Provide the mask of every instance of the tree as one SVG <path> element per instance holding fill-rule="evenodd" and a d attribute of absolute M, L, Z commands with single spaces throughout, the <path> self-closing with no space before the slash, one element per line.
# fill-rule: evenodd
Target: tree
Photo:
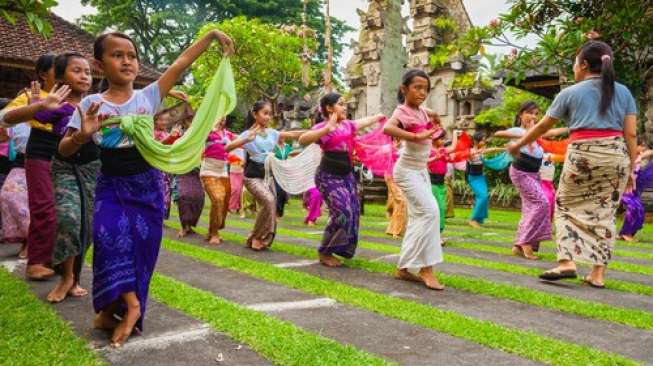
<path fill-rule="evenodd" d="M 297 32 L 298 28 L 292 27 L 280 28 L 256 19 L 248 19 L 244 17 L 237 17 L 218 23 L 209 23 L 202 27 L 197 36 L 198 37 L 213 29 L 217 28 L 231 36 L 235 42 L 236 52 L 231 58 L 239 100 L 239 104 L 249 106 L 257 100 L 262 99 L 270 101 L 273 106 L 273 112 L 277 115 L 276 107 L 278 98 L 283 95 L 296 95 L 315 85 L 304 86 L 302 75 L 302 62 L 303 40 Z M 193 104 L 197 103 L 197 96 L 204 95 L 213 74 L 222 58 L 222 52 L 209 50 L 195 62 L 192 68 L 194 83 L 189 92 L 193 97 Z M 316 63 L 311 63 L 309 71 L 312 81 L 320 71 Z M 315 47 L 315 41 L 309 36 L 309 46 Z"/>
<path fill-rule="evenodd" d="M 32 32 L 40 34 L 46 38 L 50 36 L 53 30 L 52 25 L 44 18 L 49 14 L 49 10 L 58 4 L 55 0 L 44 0 L 40 1 L 28 0 L 0 0 L 0 16 L 12 25 L 15 25 L 18 17 L 25 17 L 28 25 Z"/>
<path fill-rule="evenodd" d="M 125 32 L 134 38 L 144 61 L 158 67 L 170 64 L 182 50 L 189 46 L 194 36 L 205 23 L 217 22 L 238 16 L 245 16 L 278 25 L 301 25 L 303 6 L 302 0 L 82 0 L 82 4 L 96 7 L 97 14 L 84 16 L 80 24 L 87 30 L 96 34 L 111 28 Z M 323 37 L 324 23 L 320 0 L 309 0 L 307 8 L 307 25 L 317 31 L 319 42 L 317 57 L 321 60 L 326 60 L 326 50 Z M 343 48 L 342 37 L 351 29 L 341 20 L 331 17 L 333 30 L 332 37 L 335 55 L 339 55 Z"/>
<path fill-rule="evenodd" d="M 508 128 L 513 126 L 515 117 L 518 112 L 521 105 L 527 101 L 533 101 L 538 104 L 540 111 L 546 111 L 551 103 L 548 99 L 523 90 L 512 87 L 506 87 L 503 93 L 501 104 L 497 106 L 487 109 L 476 115 L 474 119 L 477 125 L 484 126 L 495 129 L 500 128 Z"/>

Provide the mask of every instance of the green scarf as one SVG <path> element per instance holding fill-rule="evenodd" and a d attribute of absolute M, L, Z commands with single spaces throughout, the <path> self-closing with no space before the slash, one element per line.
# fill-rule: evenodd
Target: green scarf
<path fill-rule="evenodd" d="M 214 126 L 217 120 L 229 114 L 236 107 L 236 97 L 235 84 L 232 69 L 228 58 L 223 58 L 207 90 L 206 94 L 193 119 L 191 126 L 182 137 L 169 146 L 155 140 L 153 131 L 154 125 L 152 116 L 139 115 L 121 116 L 120 127 L 122 131 L 132 137 L 137 150 L 150 165 L 162 171 L 173 174 L 183 174 L 192 170 L 200 165 L 207 137 Z"/>

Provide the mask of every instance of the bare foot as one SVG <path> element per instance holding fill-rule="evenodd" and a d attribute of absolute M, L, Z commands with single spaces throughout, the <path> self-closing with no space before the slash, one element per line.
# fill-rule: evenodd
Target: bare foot
<path fill-rule="evenodd" d="M 253 240 L 252 241 L 251 248 L 255 251 L 261 251 L 267 248 L 266 247 L 260 240 L 255 239 Z"/>
<path fill-rule="evenodd" d="M 112 315 L 108 315 L 108 313 L 101 311 L 95 318 L 93 324 L 94 328 L 96 329 L 109 330 L 113 330 L 117 327 L 119 323 L 117 319 L 115 319 Z"/>
<path fill-rule="evenodd" d="M 310 221 L 306 224 L 309 226 L 314 226 L 317 224 L 314 222 Z"/>
<path fill-rule="evenodd" d="M 246 215 L 244 212 L 239 214 L 240 218 L 245 218 L 246 216 Z"/>
<path fill-rule="evenodd" d="M 435 276 L 431 268 L 427 267 L 420 269 L 419 274 L 424 283 L 426 287 L 430 289 L 440 291 L 446 287 L 440 283 Z"/>
<path fill-rule="evenodd" d="M 88 295 L 88 291 L 77 284 L 76 284 L 68 291 L 68 295 L 72 296 L 73 297 L 83 297 L 87 295 Z"/>
<path fill-rule="evenodd" d="M 393 234 L 392 237 L 394 239 L 399 239 L 401 236 L 397 234 Z"/>
<path fill-rule="evenodd" d="M 342 262 L 331 254 L 324 254 L 320 253 L 319 255 L 319 259 L 320 263 L 328 267 L 338 267 L 342 266 Z"/>
<path fill-rule="evenodd" d="M 25 243 L 23 244 L 22 244 L 21 248 L 18 254 L 18 258 L 21 259 L 27 259 L 28 255 L 27 248 L 27 244 Z"/>
<path fill-rule="evenodd" d="M 445 247 L 447 244 L 448 239 L 443 237 L 441 237 L 441 241 L 440 242 L 442 247 Z"/>
<path fill-rule="evenodd" d="M 128 308 L 127 312 L 122 320 L 114 330 L 113 335 L 111 341 L 111 346 L 114 348 L 120 348 L 127 340 L 131 334 L 134 329 L 136 323 L 140 317 L 141 313 L 140 311 L 140 307 Z"/>
<path fill-rule="evenodd" d="M 469 221 L 469 225 L 475 228 L 480 228 L 482 227 L 481 224 L 474 220 L 470 220 L 472 221 Z"/>
<path fill-rule="evenodd" d="M 423 283 L 423 279 L 418 276 L 411 273 L 406 269 L 397 269 L 394 275 L 395 278 L 401 280 L 415 282 Z"/>
<path fill-rule="evenodd" d="M 179 239 L 180 238 L 184 238 L 188 233 L 188 231 L 187 230 L 182 228 L 182 229 L 179 230 L 177 235 Z"/>
<path fill-rule="evenodd" d="M 221 244 L 222 240 L 219 236 L 215 235 L 213 236 L 211 236 L 208 241 L 210 245 L 216 246 L 220 244 Z"/>
<path fill-rule="evenodd" d="M 46 297 L 49 302 L 54 303 L 58 303 L 63 301 L 68 293 L 74 286 L 74 278 L 67 278 L 61 277 L 60 281 L 59 281 L 55 287 Z"/>
<path fill-rule="evenodd" d="M 28 265 L 26 268 L 26 275 L 28 279 L 33 280 L 39 281 L 46 280 L 53 276 L 54 272 L 52 269 L 48 268 L 41 264 L 35 264 L 33 265 Z"/>
<path fill-rule="evenodd" d="M 637 241 L 633 236 L 625 235 L 621 235 L 620 238 L 625 241 L 629 242 L 633 242 Z"/>

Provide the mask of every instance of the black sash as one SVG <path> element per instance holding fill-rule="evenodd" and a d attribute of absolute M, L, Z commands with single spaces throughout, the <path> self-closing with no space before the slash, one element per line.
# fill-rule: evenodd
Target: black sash
<path fill-rule="evenodd" d="M 539 172 L 542 162 L 542 158 L 538 158 L 528 155 L 524 153 L 520 153 L 519 157 L 513 161 L 512 166 L 516 169 L 524 172 L 533 173 Z"/>
<path fill-rule="evenodd" d="M 26 151 L 26 157 L 30 159 L 51 160 L 57 151 L 59 142 L 62 138 L 54 133 L 35 128 L 32 128 L 27 142 Z"/>
<path fill-rule="evenodd" d="M 262 179 L 265 178 L 265 168 L 263 163 L 259 163 L 254 161 L 250 159 L 248 153 L 243 175 L 247 178 L 258 178 Z"/>
<path fill-rule="evenodd" d="M 10 161 L 9 169 L 18 168 L 24 168 L 25 156 L 25 155 L 21 153 L 17 153 L 14 161 Z"/>
<path fill-rule="evenodd" d="M 466 175 L 479 176 L 483 174 L 483 164 L 472 164 L 468 162 L 467 166 L 466 167 Z"/>
<path fill-rule="evenodd" d="M 0 174 L 4 174 L 5 175 L 9 173 L 10 167 L 10 162 L 8 157 L 6 156 L 0 156 Z"/>
<path fill-rule="evenodd" d="M 432 185 L 443 185 L 445 180 L 445 176 L 446 175 L 442 174 L 429 173 L 430 179 Z"/>
<path fill-rule="evenodd" d="M 320 164 L 319 169 L 332 174 L 343 176 L 350 174 L 353 170 L 353 167 L 348 152 L 338 151 L 332 151 L 330 152 L 324 152 Z"/>
<path fill-rule="evenodd" d="M 91 141 L 81 146 L 79 150 L 74 154 L 68 157 L 64 157 L 57 152 L 55 156 L 59 160 L 73 164 L 82 165 L 92 162 L 100 158 L 100 148 L 96 144 Z"/>
<path fill-rule="evenodd" d="M 115 176 L 128 176 L 142 173 L 151 168 L 151 167 L 134 146 L 129 148 L 100 148 L 100 157 L 102 164 L 101 171 L 103 174 Z"/>

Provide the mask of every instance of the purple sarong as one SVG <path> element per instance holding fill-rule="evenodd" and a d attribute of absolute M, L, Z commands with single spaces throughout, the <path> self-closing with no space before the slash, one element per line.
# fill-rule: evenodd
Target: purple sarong
<path fill-rule="evenodd" d="M 195 169 L 189 173 L 177 176 L 178 197 L 177 201 L 180 223 L 184 226 L 196 227 L 200 217 L 204 206 L 205 194 L 199 175 L 199 170 Z"/>
<path fill-rule="evenodd" d="M 116 315 L 124 315 L 126 307 L 120 295 L 129 292 L 135 292 L 140 302 L 141 316 L 136 325 L 141 331 L 145 315 L 150 281 L 153 274 L 159 251 L 163 232 L 164 199 L 161 172 L 152 168 L 144 172 L 129 176 L 111 176 L 103 174 L 98 175 L 95 202 L 95 210 L 93 228 L 94 249 L 93 262 L 93 306 L 97 313 L 116 301 L 120 303 Z"/>
<path fill-rule="evenodd" d="M 512 165 L 509 170 L 509 174 L 513 183 L 520 193 L 521 199 L 521 218 L 518 226 L 517 235 L 514 243 L 516 246 L 525 245 L 531 245 L 534 251 L 538 251 L 540 242 L 546 240 L 550 240 L 552 236 L 552 230 L 550 216 L 550 208 L 549 203 L 541 185 L 539 172 L 526 172 L 516 169 Z"/>
<path fill-rule="evenodd" d="M 640 197 L 636 192 L 623 193 L 621 202 L 625 209 L 624 217 L 624 221 L 621 229 L 619 235 L 635 236 L 635 235 L 643 226 L 645 218 L 645 207 L 644 207 Z"/>
<path fill-rule="evenodd" d="M 315 179 L 316 185 L 327 204 L 329 211 L 329 218 L 325 228 L 319 252 L 323 254 L 335 254 L 347 258 L 353 258 L 357 246 L 359 225 L 360 207 L 355 178 L 353 173 L 343 176 L 329 173 L 319 169 Z"/>

